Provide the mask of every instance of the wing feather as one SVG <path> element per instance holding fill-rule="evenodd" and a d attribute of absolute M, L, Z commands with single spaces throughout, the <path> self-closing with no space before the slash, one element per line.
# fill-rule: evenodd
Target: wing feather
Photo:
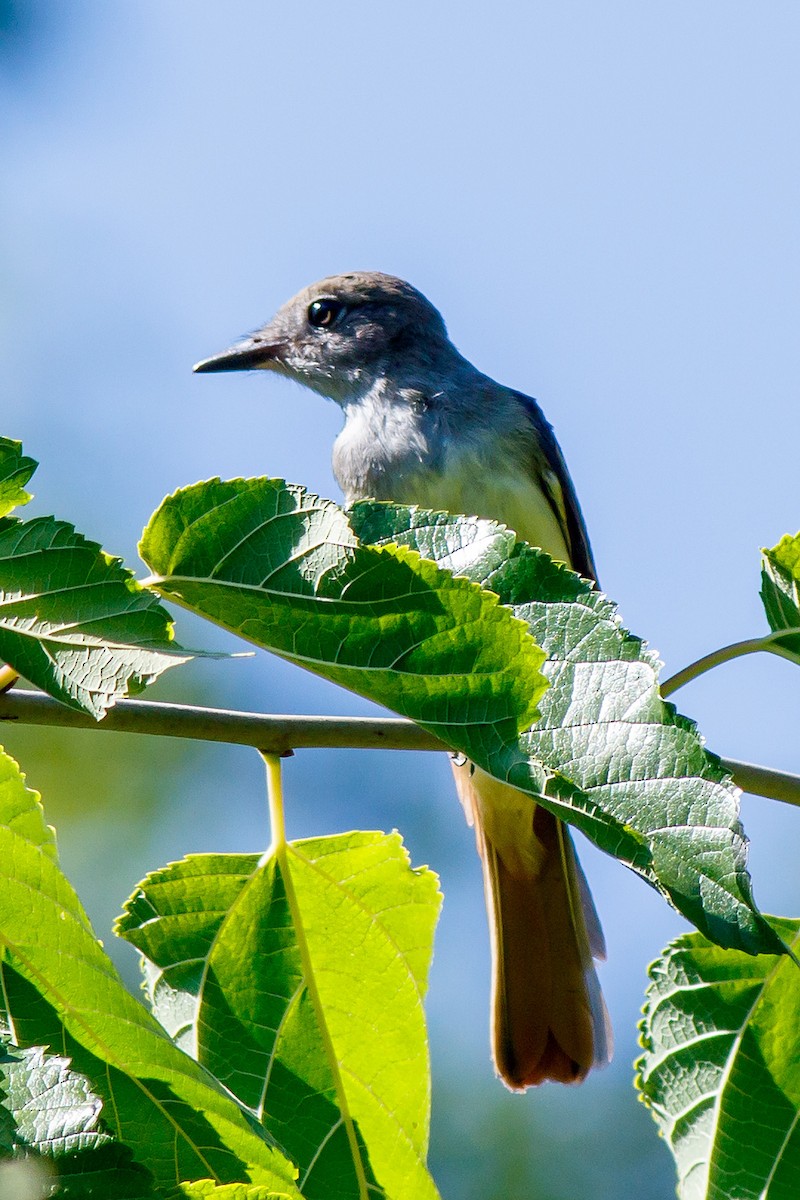
<path fill-rule="evenodd" d="M 570 566 L 585 577 L 597 581 L 597 573 L 585 524 L 576 493 L 561 450 L 552 428 L 535 399 L 515 391 L 514 396 L 524 407 L 535 431 L 534 468 L 542 483 L 548 501 L 561 526 L 570 554 Z"/>

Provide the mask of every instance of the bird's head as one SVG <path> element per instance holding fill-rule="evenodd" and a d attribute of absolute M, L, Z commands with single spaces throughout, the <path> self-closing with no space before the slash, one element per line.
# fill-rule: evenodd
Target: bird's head
<path fill-rule="evenodd" d="M 308 287 L 289 300 L 265 326 L 227 350 L 195 365 L 196 373 L 265 368 L 283 374 L 342 404 L 368 389 L 384 375 L 396 378 L 435 368 L 441 354 L 453 353 L 440 312 L 417 290 L 400 279 L 382 273 L 364 272 L 330 277 Z"/>

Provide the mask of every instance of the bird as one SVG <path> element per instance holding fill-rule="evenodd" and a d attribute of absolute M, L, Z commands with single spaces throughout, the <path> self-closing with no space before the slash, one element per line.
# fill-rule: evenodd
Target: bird
<path fill-rule="evenodd" d="M 597 574 L 581 509 L 558 442 L 537 401 L 480 373 L 453 345 L 439 310 L 409 282 L 380 272 L 353 272 L 323 279 L 294 295 L 261 329 L 193 367 L 199 373 L 261 369 L 289 378 L 339 404 L 345 421 L 333 447 L 332 468 L 347 505 L 366 498 L 491 519 L 511 528 L 518 536 L 594 582 Z M 548 1080 L 574 1084 L 611 1058 L 611 1028 L 593 960 L 606 957 L 599 919 L 567 826 L 527 794 L 490 776 L 460 755 L 452 755 L 457 792 L 474 831 L 482 863 L 492 954 L 491 1042 L 496 1073 L 512 1091 L 521 1091 Z"/>

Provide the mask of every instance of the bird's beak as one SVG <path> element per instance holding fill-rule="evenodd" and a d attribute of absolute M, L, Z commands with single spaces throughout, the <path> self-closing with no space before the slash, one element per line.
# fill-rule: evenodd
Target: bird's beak
<path fill-rule="evenodd" d="M 236 344 L 219 354 L 198 362 L 192 369 L 197 373 L 203 373 L 259 369 L 269 369 L 277 365 L 280 359 L 281 344 L 262 339 L 257 334 Z"/>

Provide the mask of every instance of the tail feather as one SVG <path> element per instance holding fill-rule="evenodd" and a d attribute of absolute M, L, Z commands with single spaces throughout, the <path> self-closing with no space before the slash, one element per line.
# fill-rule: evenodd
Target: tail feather
<path fill-rule="evenodd" d="M 592 958 L 605 950 L 597 915 L 566 826 L 527 795 L 466 763 L 454 767 L 457 787 L 469 819 L 474 823 L 483 869 L 492 940 L 493 972 L 493 1051 L 497 1070 L 509 1087 L 520 1090 L 549 1079 L 565 1082 L 580 1082 L 592 1066 L 608 1061 L 611 1050 L 610 1026 Z"/>

